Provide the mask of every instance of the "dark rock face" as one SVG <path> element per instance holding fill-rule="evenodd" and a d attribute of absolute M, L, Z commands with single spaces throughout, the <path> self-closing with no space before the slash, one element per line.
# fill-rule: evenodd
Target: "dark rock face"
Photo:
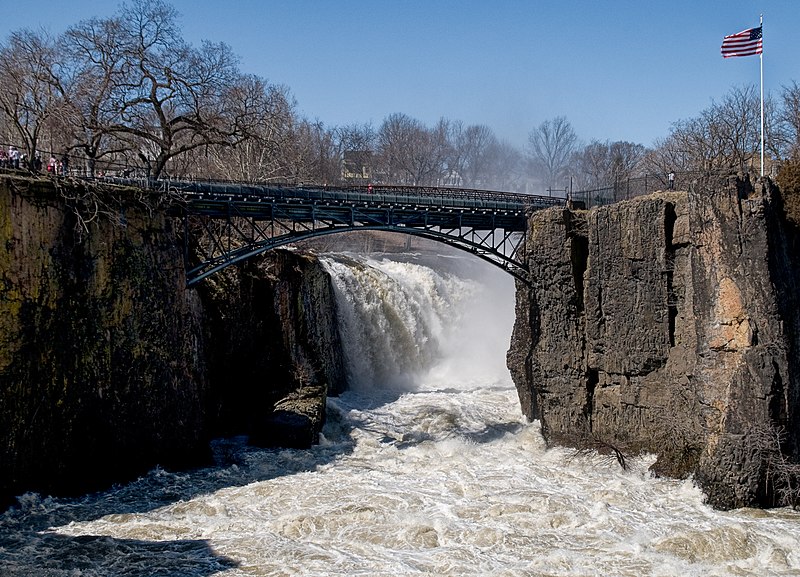
<path fill-rule="evenodd" d="M 251 442 L 264 446 L 307 447 L 316 442 L 324 421 L 326 396 L 341 393 L 345 387 L 345 375 L 336 320 L 336 305 L 330 278 L 315 258 L 290 251 L 279 250 L 266 253 L 258 260 L 251 260 L 239 267 L 229 267 L 198 285 L 198 291 L 207 313 L 206 323 L 210 354 L 209 373 L 214 386 L 215 430 L 228 433 L 245 432 L 251 435 Z"/>
<path fill-rule="evenodd" d="M 101 217 L 85 225 L 77 217 L 81 205 L 66 206 L 49 181 L 0 179 L 0 415 L 0 496 L 26 490 L 60 493 L 86 491 L 138 473 L 158 462 L 168 466 L 198 461 L 206 452 L 208 431 L 204 411 L 209 386 L 201 363 L 199 302 L 184 290 L 181 253 L 168 220 L 156 213 L 150 214 L 133 198 L 113 200 L 126 222 L 114 224 Z M 75 197 L 86 192 L 76 189 Z"/>
<path fill-rule="evenodd" d="M 335 303 L 329 278 L 315 258 L 280 250 L 209 278 L 196 289 L 186 289 L 182 248 L 171 221 L 162 210 L 149 210 L 141 191 L 120 190 L 101 193 L 108 214 L 92 219 L 93 193 L 75 185 L 59 192 L 50 180 L 0 177 L 0 502 L 26 491 L 62 494 L 90 491 L 143 473 L 155 465 L 178 467 L 202 464 L 208 456 L 208 439 L 225 434 L 247 434 L 267 446 L 307 446 L 316 440 L 324 418 L 325 396 L 343 390 L 344 378 L 334 314 Z"/>
<path fill-rule="evenodd" d="M 756 193 L 740 182 L 724 191 L 706 194 L 662 193 L 586 212 L 552 210 L 532 215 L 525 249 L 533 280 L 531 287 L 518 286 L 516 323 L 508 361 L 526 416 L 541 420 L 544 435 L 552 442 L 579 446 L 588 442 L 606 443 L 629 451 L 657 453 L 656 471 L 673 476 L 694 475 L 716 507 L 771 504 L 775 487 L 769 485 L 765 455 L 773 448 L 765 446 L 781 430 L 789 433 L 781 447 L 784 454 L 797 455 L 798 333 L 800 314 L 796 306 L 798 279 L 795 230 L 781 218 L 775 192 L 767 187 Z"/>

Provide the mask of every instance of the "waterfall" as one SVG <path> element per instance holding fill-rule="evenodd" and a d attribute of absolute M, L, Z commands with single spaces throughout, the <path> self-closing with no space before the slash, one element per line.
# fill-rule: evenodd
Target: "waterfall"
<path fill-rule="evenodd" d="M 545 446 L 538 423 L 526 422 L 504 365 L 513 314 L 513 280 L 499 270 L 479 268 L 475 259 L 437 256 L 429 265 L 409 254 L 384 259 L 338 256 L 324 257 L 339 294 L 340 323 L 355 389 L 329 400 L 330 416 L 324 432 L 327 441 L 308 450 L 258 449 L 229 439 L 224 448 L 232 454 L 230 465 L 179 473 L 158 469 L 132 483 L 97 494 L 66 500 L 26 494 L 17 509 L 0 516 L 0 575 L 12 577 L 94 575 L 185 575 L 190 577 L 272 575 L 344 577 L 354 575 L 612 575 L 621 577 L 666 576 L 800 575 L 800 513 L 789 509 L 716 511 L 708 507 L 700 490 L 689 480 L 654 478 L 648 470 L 652 456 L 631 459 L 625 471 L 610 456 Z"/>
<path fill-rule="evenodd" d="M 323 258 L 323 262 L 333 279 L 340 319 L 340 328 L 350 387 L 359 390 L 391 389 L 413 390 L 431 381 L 457 386 L 476 380 L 484 383 L 488 380 L 509 382 L 504 362 L 513 315 L 513 281 L 500 271 L 491 271 L 492 282 L 474 277 L 474 273 L 458 259 L 441 256 L 443 267 L 391 259 L 336 255 Z"/>

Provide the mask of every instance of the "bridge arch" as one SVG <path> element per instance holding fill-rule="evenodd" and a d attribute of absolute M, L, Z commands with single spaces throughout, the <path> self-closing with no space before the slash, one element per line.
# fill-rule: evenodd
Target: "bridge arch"
<path fill-rule="evenodd" d="M 396 233 L 419 237 L 442 243 L 469 253 L 503 270 L 523 282 L 528 283 L 527 270 L 518 258 L 517 253 L 523 238 L 521 233 L 506 240 L 509 245 L 508 255 L 490 250 L 480 242 L 450 235 L 445 232 L 429 231 L 408 227 L 384 226 L 361 226 L 349 228 L 337 228 L 290 235 L 283 235 L 233 249 L 215 258 L 205 260 L 187 270 L 187 285 L 191 286 L 231 265 L 241 262 L 273 249 L 324 236 L 364 231 L 380 231 Z"/>
<path fill-rule="evenodd" d="M 377 230 L 414 235 L 446 244 L 473 254 L 501 268 L 523 282 L 528 282 L 526 267 L 518 253 L 524 239 L 529 215 L 533 210 L 564 204 L 564 199 L 498 192 L 447 188 L 371 186 L 335 187 L 272 185 L 259 186 L 227 183 L 170 183 L 169 190 L 184 199 L 178 210 L 183 218 L 187 268 L 187 284 L 191 286 L 220 270 L 274 248 L 316 237 L 343 232 Z"/>

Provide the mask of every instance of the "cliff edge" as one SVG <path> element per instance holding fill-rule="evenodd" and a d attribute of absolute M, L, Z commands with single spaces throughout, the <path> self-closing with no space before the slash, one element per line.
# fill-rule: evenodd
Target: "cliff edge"
<path fill-rule="evenodd" d="M 579 447 L 591 446 L 636 453 L 656 453 L 655 472 L 678 477 L 693 475 L 714 506 L 723 508 L 796 502 L 792 464 L 798 452 L 798 362 L 800 326 L 797 230 L 783 218 L 779 195 L 769 182 L 760 183 L 755 191 L 748 181 L 732 181 L 719 190 L 704 193 L 664 192 L 586 211 L 552 209 L 531 215 L 524 249 L 532 279 L 530 287 L 518 283 L 516 323 L 507 360 L 526 416 L 540 420 L 547 441 Z"/>
<path fill-rule="evenodd" d="M 179 222 L 166 214 L 163 198 L 136 189 L 10 174 L 0 176 L 0 508 L 26 490 L 58 495 L 96 490 L 141 475 L 157 464 L 166 467 L 192 467 L 210 462 L 209 439 L 225 435 L 248 435 L 259 445 L 305 447 L 315 442 L 324 421 L 326 395 L 343 389 L 344 376 L 333 309 L 335 302 L 330 279 L 316 258 L 289 251 L 274 251 L 218 273 L 194 289 L 187 289 Z"/>
<path fill-rule="evenodd" d="M 160 212 L 147 209 L 159 201 L 129 188 L 103 194 L 78 184 L 17 176 L 0 176 L 0 447 L 0 500 L 27 490 L 57 493 L 86 492 L 141 473 L 158 462 L 172 467 L 198 462 L 206 456 L 209 430 L 205 411 L 210 385 L 197 358 L 202 316 L 199 300 L 185 290 L 182 253 L 169 220 Z"/>

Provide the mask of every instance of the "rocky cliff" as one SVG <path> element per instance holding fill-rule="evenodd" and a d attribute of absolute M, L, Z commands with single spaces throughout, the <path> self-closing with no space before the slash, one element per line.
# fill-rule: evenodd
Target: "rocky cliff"
<path fill-rule="evenodd" d="M 737 181 L 713 191 L 660 193 L 589 211 L 553 209 L 532 215 L 525 250 L 533 281 L 530 287 L 518 285 L 517 318 L 508 361 L 526 416 L 541 420 L 544 435 L 550 442 L 658 454 L 655 471 L 676 476 L 693 475 L 716 507 L 775 504 L 792 493 L 789 460 L 798 454 L 798 366 L 800 312 L 796 303 L 800 285 L 796 230 L 783 219 L 778 193 L 766 182 L 754 191 L 748 182 Z"/>
<path fill-rule="evenodd" d="M 95 192 L 80 188 L 57 190 L 53 181 L 4 177 L 0 184 L 0 383 L 0 494 L 21 490 L 76 491 L 97 487 L 133 474 L 154 463 L 176 464 L 196 460 L 207 436 L 203 409 L 208 390 L 197 345 L 200 330 L 199 301 L 184 290 L 181 253 L 168 220 L 145 209 L 145 199 L 125 190 L 95 206 Z M 108 208 L 113 219 L 100 214 Z"/>
<path fill-rule="evenodd" d="M 313 442 L 322 423 L 325 393 L 343 385 L 336 334 L 331 324 L 332 291 L 327 277 L 313 259 L 287 252 L 272 254 L 239 270 L 232 270 L 196 290 L 186 289 L 182 246 L 171 219 L 157 208 L 162 200 L 133 189 L 90 189 L 79 183 L 0 175 L 0 501 L 28 490 L 59 494 L 92 490 L 141 473 L 158 463 L 164 466 L 197 465 L 207 456 L 209 437 L 221 434 L 250 434 L 262 444 L 299 446 Z"/>
<path fill-rule="evenodd" d="M 209 376 L 216 385 L 212 406 L 216 433 L 233 434 L 245 430 L 257 445 L 305 448 L 316 442 L 325 418 L 325 397 L 343 392 L 345 385 L 345 374 L 336 322 L 336 304 L 330 278 L 313 256 L 277 249 L 237 267 L 230 267 L 206 279 L 197 289 L 204 306 L 209 359 Z"/>

